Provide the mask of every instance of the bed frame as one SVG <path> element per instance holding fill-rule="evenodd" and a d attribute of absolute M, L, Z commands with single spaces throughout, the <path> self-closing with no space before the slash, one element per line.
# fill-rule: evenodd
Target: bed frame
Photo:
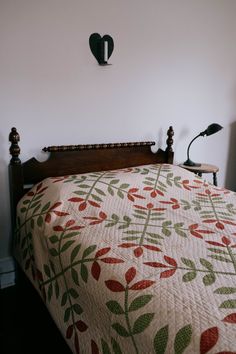
<path fill-rule="evenodd" d="M 167 131 L 166 150 L 159 149 L 155 154 L 151 150 L 151 146 L 155 145 L 155 142 L 136 142 L 89 145 L 68 145 L 44 147 L 42 151 L 51 153 L 47 161 L 41 162 L 37 161 L 34 157 L 22 163 L 19 157 L 20 153 L 20 148 L 18 144 L 20 140 L 20 136 L 16 128 L 12 128 L 9 136 L 9 140 L 11 144 L 10 149 L 11 158 L 9 167 L 10 187 L 12 218 L 13 226 L 15 221 L 17 203 L 21 198 L 29 189 L 33 185 L 39 182 L 45 178 L 98 171 L 117 169 L 155 163 L 167 163 L 172 164 L 174 154 L 172 149 L 174 132 L 171 125 Z"/>
<path fill-rule="evenodd" d="M 172 148 L 174 131 L 172 127 L 168 127 L 166 145 L 165 150 L 159 149 L 155 154 L 151 150 L 151 146 L 155 145 L 155 142 L 142 142 L 86 145 L 51 146 L 43 148 L 43 151 L 50 153 L 49 158 L 43 162 L 39 162 L 34 157 L 22 163 L 19 157 L 20 153 L 20 148 L 18 144 L 20 140 L 20 136 L 16 128 L 12 128 L 9 136 L 11 157 L 9 169 L 11 205 L 12 225 L 12 230 L 14 230 L 16 215 L 16 208 L 17 204 L 21 198 L 29 189 L 33 185 L 48 177 L 58 176 L 124 168 L 155 163 L 167 163 L 172 164 L 174 155 Z M 54 345 L 58 343 L 58 353 L 69 354 L 71 352 L 52 320 L 41 298 L 20 267 L 16 263 L 16 278 L 17 308 L 23 310 L 15 316 L 23 316 L 27 323 L 34 323 L 32 337 L 33 341 L 38 342 L 37 333 L 40 333 L 40 341 L 46 347 L 50 341 Z M 41 331 L 43 327 L 46 331 Z"/>

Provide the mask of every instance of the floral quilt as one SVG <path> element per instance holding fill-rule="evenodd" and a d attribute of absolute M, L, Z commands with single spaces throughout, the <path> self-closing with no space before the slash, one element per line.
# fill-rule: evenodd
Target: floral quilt
<path fill-rule="evenodd" d="M 36 185 L 23 197 L 18 206 L 15 251 L 15 257 L 40 294 L 56 324 L 70 347 L 73 353 L 157 354 L 172 353 L 176 354 L 187 353 L 236 353 L 236 193 L 216 187 L 180 167 L 166 164 L 157 164 L 119 170 L 49 178 Z"/>

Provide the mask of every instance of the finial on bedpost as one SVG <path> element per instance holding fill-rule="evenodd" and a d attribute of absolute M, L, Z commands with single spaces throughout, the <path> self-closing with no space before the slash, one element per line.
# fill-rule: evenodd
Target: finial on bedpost
<path fill-rule="evenodd" d="M 19 147 L 18 143 L 20 140 L 20 136 L 18 133 L 16 128 L 14 127 L 13 126 L 9 135 L 9 140 L 11 143 L 11 145 L 9 149 L 10 153 L 12 157 L 10 161 L 11 166 L 12 165 L 16 165 L 21 163 L 21 161 L 19 158 L 20 151 L 20 147 Z"/>
<path fill-rule="evenodd" d="M 167 135 L 168 137 L 166 141 L 167 146 L 166 151 L 169 152 L 173 152 L 172 146 L 173 144 L 173 138 L 172 138 L 174 134 L 174 131 L 172 126 L 170 126 L 167 132 Z"/>

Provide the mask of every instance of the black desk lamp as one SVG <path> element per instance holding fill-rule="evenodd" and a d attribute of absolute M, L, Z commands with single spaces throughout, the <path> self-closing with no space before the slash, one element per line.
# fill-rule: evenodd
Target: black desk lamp
<path fill-rule="evenodd" d="M 189 157 L 189 151 L 190 147 L 194 140 L 201 136 L 208 136 L 213 134 L 217 132 L 223 128 L 223 127 L 216 123 L 212 123 L 214 124 L 209 125 L 206 130 L 197 135 L 190 143 L 187 150 L 187 159 L 184 163 L 184 165 L 189 166 L 194 166 L 198 167 L 202 165 L 199 163 L 194 163 Z"/>

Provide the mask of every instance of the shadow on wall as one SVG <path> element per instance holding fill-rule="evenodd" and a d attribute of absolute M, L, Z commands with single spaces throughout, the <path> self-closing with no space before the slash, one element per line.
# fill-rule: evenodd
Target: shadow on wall
<path fill-rule="evenodd" d="M 230 130 L 229 147 L 229 151 L 227 165 L 226 180 L 225 184 L 226 188 L 236 191 L 236 121 L 230 124 Z"/>

